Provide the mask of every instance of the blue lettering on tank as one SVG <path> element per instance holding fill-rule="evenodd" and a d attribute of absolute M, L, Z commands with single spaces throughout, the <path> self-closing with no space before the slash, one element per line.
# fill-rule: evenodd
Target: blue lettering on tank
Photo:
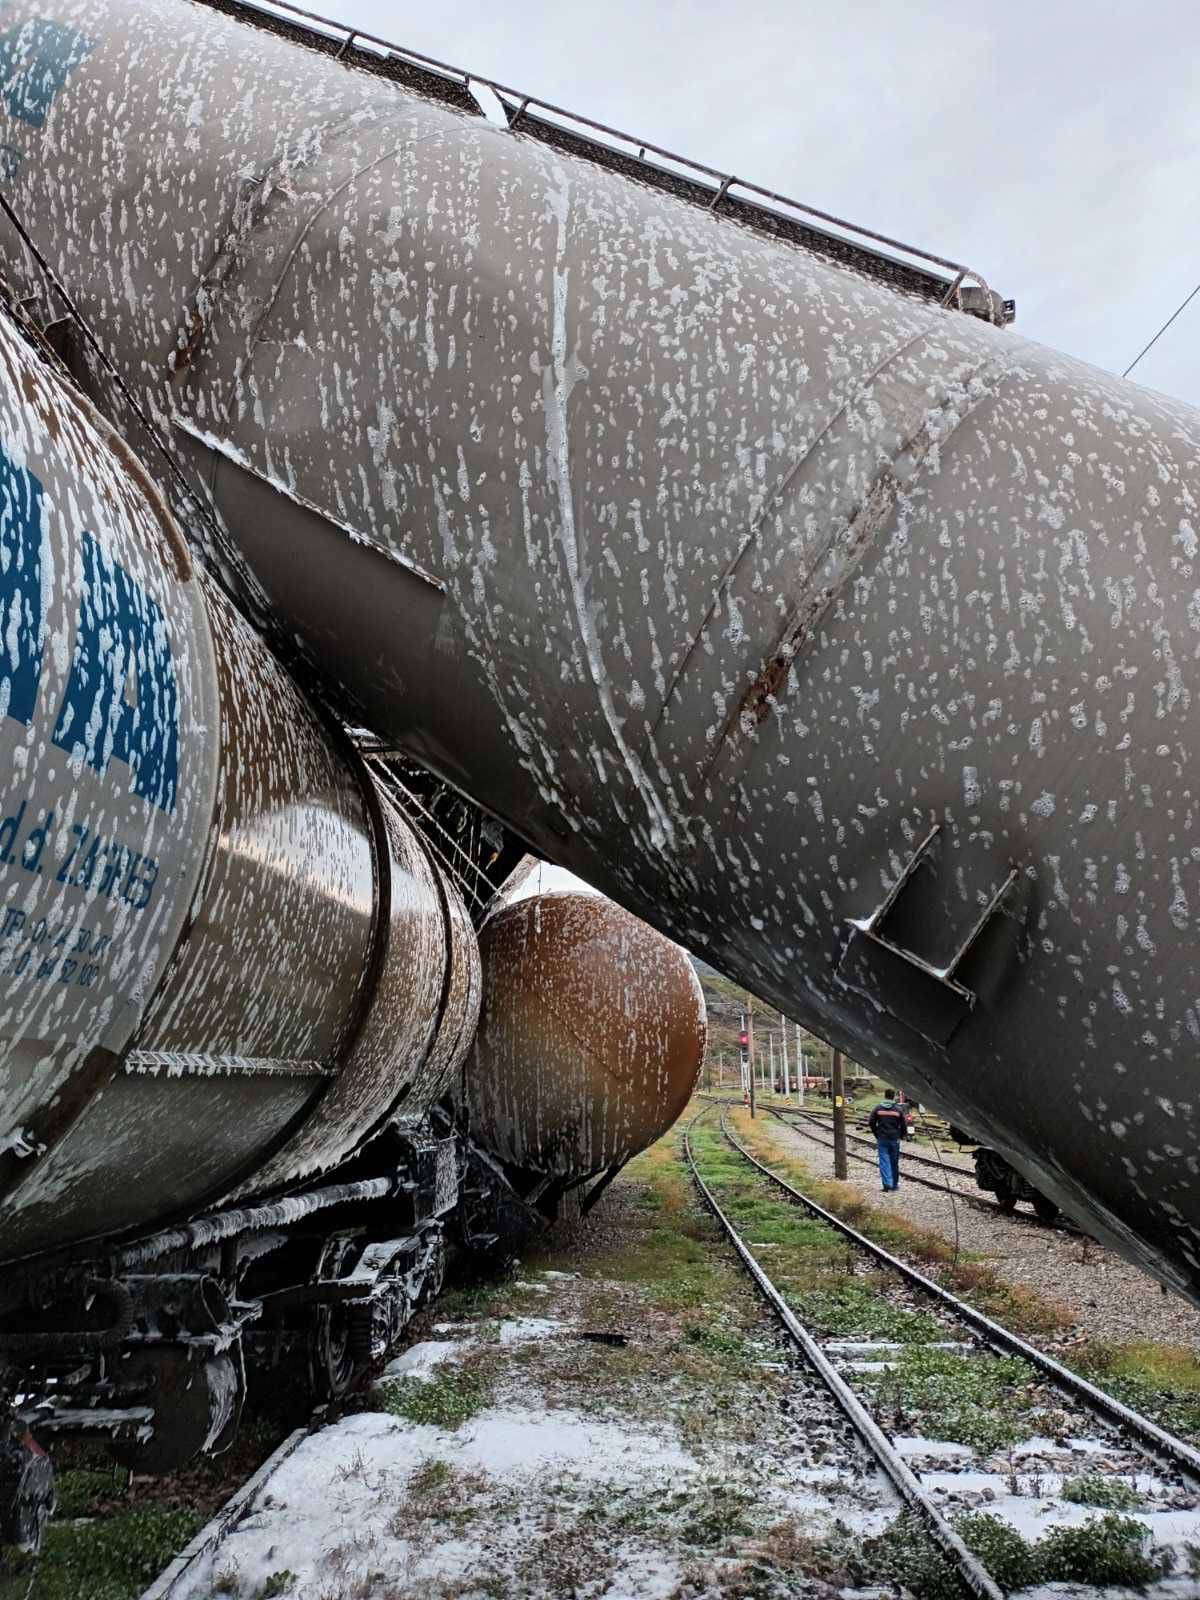
<path fill-rule="evenodd" d="M 82 538 L 83 585 L 79 620 L 68 681 L 52 742 L 103 775 L 114 758 L 130 768 L 135 793 L 169 814 L 175 809 L 178 766 L 178 690 L 165 618 L 159 604 L 86 532 Z"/>
<path fill-rule="evenodd" d="M 93 42 L 75 30 L 43 18 L 35 18 L 15 25 L 0 35 L 0 100 L 11 116 L 39 129 L 43 126 L 51 105 L 73 69 L 83 61 L 93 48 Z"/>
<path fill-rule="evenodd" d="M 6 715 L 27 726 L 32 720 L 41 672 L 45 630 L 42 602 L 41 556 L 43 486 L 37 477 L 24 468 L 18 468 L 4 451 L 0 449 L 0 716 Z"/>

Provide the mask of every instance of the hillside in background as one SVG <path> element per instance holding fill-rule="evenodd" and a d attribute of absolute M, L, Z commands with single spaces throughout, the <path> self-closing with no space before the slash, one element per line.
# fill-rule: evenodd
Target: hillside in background
<path fill-rule="evenodd" d="M 721 975 L 707 963 L 693 956 L 692 960 L 704 993 L 708 1014 L 708 1040 L 703 1079 L 706 1085 L 717 1085 L 719 1065 L 723 1055 L 726 1086 L 736 1081 L 740 1032 L 747 1005 L 747 990 Z M 769 1060 L 772 1040 L 775 1047 L 777 1065 L 784 1019 L 774 1007 L 756 999 L 753 1003 L 756 1060 L 762 1063 Z M 831 1072 L 832 1049 L 824 1042 L 802 1029 L 801 1038 L 807 1075 L 825 1077 Z M 788 1057 L 792 1073 L 795 1069 L 795 1026 L 789 1020 L 786 1024 Z M 846 1073 L 851 1076 L 863 1071 L 847 1058 Z"/>

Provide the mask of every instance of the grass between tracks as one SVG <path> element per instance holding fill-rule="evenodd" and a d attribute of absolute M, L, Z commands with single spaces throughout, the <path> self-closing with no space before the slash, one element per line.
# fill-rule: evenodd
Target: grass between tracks
<path fill-rule="evenodd" d="M 1047 1399 L 1036 1373 L 1021 1360 L 930 1348 L 961 1339 L 961 1328 L 931 1312 L 926 1302 L 897 1287 L 895 1274 L 874 1268 L 865 1256 L 827 1224 L 803 1212 L 731 1149 L 714 1126 L 701 1124 L 692 1136 L 699 1167 L 722 1208 L 755 1251 L 802 1323 L 817 1335 L 859 1341 L 882 1340 L 899 1344 L 893 1368 L 859 1376 L 859 1386 L 873 1393 L 874 1405 L 892 1431 L 964 1444 L 983 1452 L 996 1450 L 1040 1431 Z"/>
<path fill-rule="evenodd" d="M 986 1262 L 955 1257 L 954 1249 L 939 1233 L 919 1227 L 894 1214 L 882 1212 L 857 1193 L 836 1182 L 814 1177 L 802 1161 L 783 1149 L 767 1125 L 738 1110 L 731 1119 L 735 1133 L 751 1152 L 829 1211 L 873 1240 L 935 1277 L 940 1284 L 1013 1330 L 1026 1335 L 1053 1335 L 1070 1324 L 1070 1315 L 1064 1308 L 1019 1285 L 1008 1284 Z"/>
<path fill-rule="evenodd" d="M 881 1423 L 893 1434 L 911 1433 L 965 1445 L 994 1461 L 1008 1447 L 1035 1433 L 1059 1434 L 1063 1421 L 1035 1369 L 1019 1359 L 939 1349 L 936 1344 L 958 1338 L 960 1329 L 928 1312 L 898 1304 L 895 1275 L 874 1272 L 866 1258 L 825 1223 L 803 1212 L 732 1152 L 712 1121 L 692 1131 L 697 1165 L 722 1209 L 752 1247 L 802 1322 L 817 1335 L 896 1342 L 894 1365 L 854 1378 Z M 1172 1553 L 1155 1550 L 1144 1524 L 1119 1512 L 1138 1509 L 1142 1498 L 1122 1482 L 1099 1475 L 1083 1475 L 1067 1483 L 1064 1497 L 1102 1512 L 1082 1526 L 1051 1528 L 1036 1544 L 1026 1540 L 1001 1518 L 975 1512 L 954 1519 L 959 1535 L 1006 1590 L 1053 1582 L 1143 1587 L 1173 1571 Z M 894 1252 L 915 1260 L 944 1282 L 955 1263 L 944 1241 L 812 1177 L 801 1162 L 787 1157 L 746 1115 L 737 1117 L 741 1142 L 829 1210 Z M 895 1580 L 922 1600 L 947 1600 L 961 1592 L 957 1581 L 918 1524 L 903 1516 L 882 1538 L 864 1543 L 858 1558 L 873 1580 Z M 1015 1302 L 1020 1318 L 1014 1318 L 1008 1289 L 987 1269 L 964 1275 L 954 1270 L 954 1291 L 985 1302 L 990 1312 L 1041 1332 L 1062 1325 L 1060 1311 L 1021 1294 Z"/>
<path fill-rule="evenodd" d="M 914 1264 L 946 1288 L 1007 1327 L 1037 1343 L 1050 1342 L 1072 1324 L 1069 1310 L 1022 1286 L 1008 1283 L 984 1260 L 954 1257 L 953 1249 L 942 1236 L 887 1213 L 834 1181 L 817 1178 L 773 1136 L 772 1126 L 737 1109 L 732 1116 L 733 1129 L 742 1144 L 828 1210 L 874 1241 Z M 1190 1348 L 1138 1341 L 1120 1345 L 1094 1341 L 1052 1352 L 1080 1374 L 1182 1438 L 1200 1445 L 1200 1362 Z"/>

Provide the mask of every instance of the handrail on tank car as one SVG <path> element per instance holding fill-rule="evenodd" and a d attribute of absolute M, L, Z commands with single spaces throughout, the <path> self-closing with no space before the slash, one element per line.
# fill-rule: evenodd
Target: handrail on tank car
<path fill-rule="evenodd" d="M 713 181 L 711 211 L 735 189 L 769 204 L 765 210 L 781 206 L 837 228 L 852 237 L 843 243 L 867 240 L 955 274 L 939 303 L 961 307 L 961 292 L 966 279 L 974 280 L 989 307 L 984 320 L 1002 323 L 1011 320 L 1010 301 L 997 313 L 997 298 L 981 273 L 966 265 L 857 224 L 773 190 L 726 173 L 512 87 L 403 46 L 360 28 L 355 28 L 283 0 L 233 0 L 236 8 L 280 20 L 297 19 L 325 38 L 341 40 L 335 59 L 343 59 L 351 48 L 365 43 L 457 83 L 469 94 L 474 84 L 491 91 L 502 105 L 511 129 L 531 109 L 565 121 L 562 132 L 579 138 L 578 129 L 587 130 L 583 137 L 596 145 L 613 139 L 635 151 L 637 160 L 644 162 L 648 153 L 683 170 L 684 175 Z"/>

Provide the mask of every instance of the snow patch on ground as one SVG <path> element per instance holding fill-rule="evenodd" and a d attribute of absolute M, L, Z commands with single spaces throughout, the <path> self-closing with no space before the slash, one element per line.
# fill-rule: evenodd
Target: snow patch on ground
<path fill-rule="evenodd" d="M 519 1317 L 499 1323 L 499 1341 L 503 1346 L 530 1342 L 558 1336 L 567 1331 L 567 1324 L 556 1319 L 529 1317 Z"/>
<path fill-rule="evenodd" d="M 415 1345 L 388 1363 L 381 1375 L 383 1380 L 406 1378 L 428 1380 L 433 1377 L 435 1368 L 461 1353 L 461 1346 L 455 1341 L 430 1340 Z"/>
<path fill-rule="evenodd" d="M 664 1494 L 701 1470 L 691 1454 L 662 1438 L 564 1410 L 540 1413 L 501 1405 L 486 1410 L 454 1432 L 377 1413 L 352 1415 L 308 1438 L 273 1474 L 238 1527 L 190 1574 L 179 1600 L 208 1600 L 219 1581 L 231 1600 L 250 1600 L 284 1569 L 294 1575 L 292 1592 L 302 1595 L 336 1582 L 352 1593 L 354 1583 L 370 1583 L 373 1573 L 401 1576 L 410 1587 L 485 1571 L 490 1553 L 528 1538 L 526 1507 L 536 1505 L 536 1481 L 550 1474 L 556 1482 Z M 405 1498 L 415 1472 L 443 1462 L 496 1504 L 495 1514 L 485 1512 L 476 1536 L 438 1537 L 429 1549 L 407 1536 Z M 673 1563 L 631 1551 L 604 1594 L 647 1600 L 670 1593 L 680 1579 Z M 427 1375 L 428 1367 L 416 1362 L 403 1376 Z"/>

